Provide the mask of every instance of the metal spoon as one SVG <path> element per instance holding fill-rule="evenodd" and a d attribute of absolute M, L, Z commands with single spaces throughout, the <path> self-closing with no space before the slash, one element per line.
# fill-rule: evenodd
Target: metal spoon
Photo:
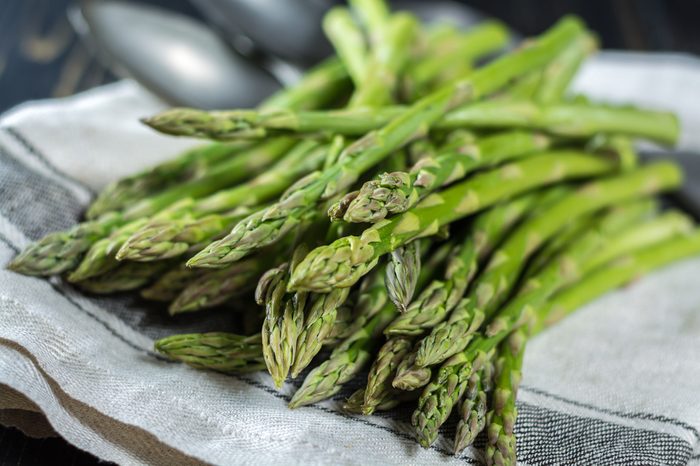
<path fill-rule="evenodd" d="M 115 0 L 84 1 L 81 9 L 84 22 L 101 55 L 108 58 L 110 66 L 120 73 L 132 76 L 150 90 L 172 103 L 206 109 L 253 106 L 280 87 L 278 81 L 269 73 L 249 60 L 238 55 L 219 37 L 205 25 L 189 17 L 151 6 Z M 76 23 L 75 12 L 71 15 Z"/>
<path fill-rule="evenodd" d="M 258 50 L 287 61 L 304 65 L 314 63 L 331 53 L 331 49 L 322 31 L 321 24 L 324 13 L 334 5 L 340 3 L 338 0 L 190 0 L 209 21 L 216 26 L 231 43 L 240 43 L 243 36 Z M 469 7 L 449 0 L 424 1 L 416 0 L 402 0 L 391 4 L 396 9 L 412 11 L 424 22 L 448 22 L 460 27 L 469 27 L 485 19 L 484 15 Z"/>

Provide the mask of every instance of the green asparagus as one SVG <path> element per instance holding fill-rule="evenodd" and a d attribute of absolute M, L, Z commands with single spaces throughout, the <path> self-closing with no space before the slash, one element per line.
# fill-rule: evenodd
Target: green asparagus
<path fill-rule="evenodd" d="M 212 370 L 227 373 L 243 373 L 257 371 L 264 367 L 261 344 L 260 335 L 245 336 L 221 332 L 211 332 L 213 333 L 175 335 L 157 340 L 154 345 L 157 351 L 175 360 L 181 361 L 196 368 Z"/>
<path fill-rule="evenodd" d="M 505 299 L 512 288 L 527 259 L 535 252 L 537 248 L 574 218 L 591 213 L 611 205 L 675 187 L 680 184 L 681 175 L 676 165 L 659 162 L 606 180 L 594 181 L 580 188 L 520 227 L 494 255 L 483 276 L 478 279 L 476 286 L 470 294 L 469 304 L 459 312 L 453 312 L 448 321 L 438 325 L 419 344 L 416 362 L 419 366 L 427 366 L 441 362 L 462 350 L 471 337 L 467 330 L 474 327 L 472 319 L 487 320 Z M 625 218 L 636 219 L 638 211 L 626 211 Z"/>
<path fill-rule="evenodd" d="M 441 226 L 486 208 L 500 201 L 527 191 L 562 180 L 581 178 L 607 173 L 615 169 L 615 163 L 601 158 L 573 151 L 557 151 L 542 154 L 479 174 L 440 193 L 433 193 L 412 209 L 387 221 L 381 222 L 365 230 L 360 237 L 346 236 L 329 245 L 312 250 L 295 270 L 290 283 L 290 289 L 300 289 L 323 292 L 339 287 L 349 287 L 376 265 L 379 257 L 414 239 L 435 234 Z M 678 178 L 678 169 L 668 168 Z"/>
<path fill-rule="evenodd" d="M 383 173 L 378 179 L 365 183 L 353 200 L 349 203 L 343 218 L 349 222 L 368 222 L 375 223 L 390 215 L 404 212 L 417 204 L 431 192 L 466 177 L 470 173 L 481 168 L 496 165 L 504 161 L 521 157 L 547 149 L 551 143 L 551 139 L 543 135 L 517 131 L 502 133 L 472 142 L 469 138 L 465 141 L 459 139 L 449 142 L 446 147 L 441 149 L 435 158 L 422 159 L 408 172 Z"/>
<path fill-rule="evenodd" d="M 343 151 L 337 164 L 322 172 L 309 176 L 288 191 L 278 202 L 259 215 L 255 215 L 239 223 L 227 237 L 214 243 L 189 261 L 191 266 L 210 266 L 234 261 L 265 245 L 275 242 L 285 233 L 295 226 L 315 208 L 319 201 L 330 198 L 356 181 L 360 174 L 415 138 L 426 133 L 430 126 L 447 111 L 505 86 L 510 79 L 546 65 L 582 27 L 576 20 L 566 19 L 525 48 L 497 60 L 474 72 L 471 77 L 453 84 L 422 99 L 382 128 L 366 135 Z"/>
<path fill-rule="evenodd" d="M 517 414 L 515 400 L 521 377 L 521 372 L 526 336 L 522 330 L 517 330 L 509 336 L 499 349 L 498 354 L 496 383 L 490 410 L 487 415 L 487 423 L 488 443 L 486 449 L 486 461 L 489 466 L 495 465 L 502 466 L 516 466 L 516 444 L 514 432 L 515 421 Z"/>

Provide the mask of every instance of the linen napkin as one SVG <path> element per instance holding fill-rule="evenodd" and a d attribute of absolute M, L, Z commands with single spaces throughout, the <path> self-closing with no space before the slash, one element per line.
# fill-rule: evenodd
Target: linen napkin
<path fill-rule="evenodd" d="M 124 464 L 176 464 L 401 465 L 480 464 L 479 452 L 470 449 L 457 458 L 449 454 L 455 425 L 448 423 L 435 446 L 422 450 L 412 438 L 409 407 L 371 417 L 345 415 L 340 408 L 348 390 L 325 402 L 291 411 L 285 405 L 301 380 L 290 381 L 278 392 L 266 374 L 228 376 L 195 370 L 160 358 L 152 349 L 153 339 L 175 333 L 231 329 L 235 317 L 227 309 L 175 318 L 131 295 L 98 298 L 84 295 L 58 279 L 46 280 L 16 275 L 3 267 L 21 249 L 46 233 L 74 225 L 94 193 L 109 181 L 166 159 L 198 142 L 158 135 L 138 124 L 138 118 L 161 110 L 165 105 L 131 81 L 123 81 L 65 99 L 27 103 L 0 117 L 0 423 L 19 427 L 34 436 L 59 435 L 102 459 Z M 672 265 L 596 301 L 537 337 L 528 345 L 518 402 L 519 414 L 516 430 L 519 461 L 523 464 L 624 464 L 669 465 L 700 464 L 700 257 Z M 700 152 L 700 61 L 690 56 L 607 52 L 586 63 L 575 84 L 575 89 L 603 101 L 626 102 L 679 112 L 684 127 L 679 148 Z"/>

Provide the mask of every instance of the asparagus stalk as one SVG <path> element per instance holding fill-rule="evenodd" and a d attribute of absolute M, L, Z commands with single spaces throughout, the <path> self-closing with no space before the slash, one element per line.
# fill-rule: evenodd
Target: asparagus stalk
<path fill-rule="evenodd" d="M 642 249 L 667 239 L 689 233 L 693 227 L 693 221 L 687 214 L 674 210 L 662 213 L 659 217 L 629 228 L 609 241 L 586 262 L 586 270 L 594 269 L 625 253 Z"/>
<path fill-rule="evenodd" d="M 459 65 L 463 63 L 471 64 L 482 57 L 497 51 L 506 45 L 509 37 L 506 27 L 497 21 L 486 21 L 463 33 L 453 31 L 449 36 L 428 45 L 431 53 L 423 57 L 413 66 L 409 69 L 403 84 L 403 91 L 409 101 L 414 100 L 417 96 L 424 95 L 427 90 L 434 85 L 435 81 L 445 81 L 445 74 L 450 74 Z"/>
<path fill-rule="evenodd" d="M 438 429 L 445 421 L 451 412 L 453 407 L 463 395 L 468 385 L 468 381 L 474 371 L 478 371 L 491 360 L 492 350 L 475 352 L 470 360 L 470 364 L 448 363 L 444 364 L 437 373 L 433 381 L 428 384 L 419 398 L 418 405 L 412 416 L 412 424 L 416 430 L 419 442 L 424 447 L 429 447 L 436 439 Z"/>
<path fill-rule="evenodd" d="M 534 100 L 542 104 L 549 104 L 559 102 L 563 98 L 570 83 L 586 57 L 593 53 L 597 47 L 596 41 L 590 33 L 584 32 L 564 50 L 561 53 L 543 72 L 542 78 L 534 96 Z"/>
<path fill-rule="evenodd" d="M 107 212 L 121 210 L 145 197 L 149 197 L 167 188 L 205 176 L 210 168 L 250 148 L 250 143 L 221 144 L 215 143 L 187 151 L 180 156 L 137 174 L 119 180 L 107 186 L 92 203 L 86 214 L 88 219 L 95 219 Z M 261 109 L 287 109 L 304 110 L 320 108 L 334 99 L 346 88 L 347 76 L 345 69 L 337 59 L 332 58 L 325 61 L 305 74 L 301 81 L 294 86 L 283 90 L 270 97 L 261 105 Z"/>
<path fill-rule="evenodd" d="M 150 300 L 162 302 L 171 302 L 188 286 L 196 279 L 201 276 L 201 272 L 185 267 L 183 263 L 175 267 L 159 276 L 151 285 L 141 290 L 140 293 L 143 298 Z"/>
<path fill-rule="evenodd" d="M 388 296 L 400 312 L 406 312 L 407 306 L 412 300 L 421 266 L 421 247 L 428 249 L 429 244 L 421 245 L 421 241 L 413 241 L 402 247 L 398 248 L 390 253 L 386 269 L 386 283 Z"/>
<path fill-rule="evenodd" d="M 356 87 L 360 85 L 366 72 L 367 64 L 367 46 L 362 32 L 357 26 L 349 10 L 343 7 L 334 7 L 325 14 L 322 25 L 325 34 L 333 46 L 338 56 L 342 62 Z"/>
<path fill-rule="evenodd" d="M 309 364 L 333 329 L 337 314 L 338 307 L 348 298 L 349 290 L 338 290 L 304 299 L 309 302 L 309 309 L 300 317 L 298 325 L 293 325 L 295 332 L 284 334 L 280 340 L 291 347 L 290 358 L 284 358 L 284 364 L 278 364 L 276 383 L 279 385 L 288 372 L 291 364 L 291 374 L 295 377 Z M 382 35 L 385 31 L 387 40 L 382 42 L 381 49 L 373 49 L 367 60 L 372 62 L 365 66 L 363 79 L 356 81 L 357 89 L 351 102 L 353 106 L 379 104 L 390 98 L 390 91 L 395 80 L 394 74 L 399 71 L 405 61 L 406 57 L 402 50 L 406 41 L 411 40 L 415 24 L 411 18 L 399 15 L 386 22 L 386 31 L 382 25 Z M 365 59 L 361 52 L 355 51 L 358 59 Z M 279 326 L 284 327 L 287 319 L 281 319 Z M 376 12 L 371 10 L 363 13 L 371 15 Z M 327 163 L 325 168 L 332 167 L 332 163 Z M 270 348 L 274 354 L 276 346 Z M 281 347 L 277 352 L 284 351 Z"/>
<path fill-rule="evenodd" d="M 350 107 L 359 108 L 365 106 L 375 107 L 393 103 L 393 91 L 396 87 L 399 75 L 408 61 L 408 51 L 416 35 L 418 24 L 413 16 L 405 13 L 399 13 L 393 15 L 375 26 L 378 41 L 371 41 L 371 50 L 361 84 L 351 98 Z M 370 29 L 370 36 L 374 33 Z"/>
<path fill-rule="evenodd" d="M 370 222 L 375 223 L 390 215 L 404 212 L 417 204 L 431 192 L 465 177 L 470 173 L 480 168 L 496 165 L 504 161 L 521 157 L 547 149 L 551 143 L 551 139 L 540 134 L 516 131 L 502 133 L 472 142 L 468 135 L 467 140 L 459 139 L 450 142 L 439 153 L 437 157 L 420 160 L 409 172 L 398 172 L 381 174 L 379 178 L 365 183 L 346 209 L 344 220 L 350 222 Z"/>
<path fill-rule="evenodd" d="M 150 282 L 160 274 L 172 266 L 172 262 L 164 262 L 148 264 L 128 263 L 121 264 L 117 267 L 98 276 L 76 282 L 76 285 L 87 292 L 98 294 L 106 294 L 134 290 L 142 287 Z"/>
<path fill-rule="evenodd" d="M 511 466 L 516 466 L 516 441 L 514 433 L 515 420 L 517 415 L 517 410 L 515 402 L 517 392 L 521 378 L 521 371 L 526 339 L 526 335 L 521 329 L 512 333 L 499 349 L 499 357 L 496 364 L 498 374 L 490 411 L 487 415 L 487 421 L 488 443 L 486 447 L 486 461 L 488 465 Z"/>
<path fill-rule="evenodd" d="M 355 134 L 363 134 L 376 129 L 347 151 L 355 160 L 360 153 L 363 159 L 369 159 L 375 163 L 389 153 L 430 129 L 446 113 L 465 104 L 473 102 L 506 86 L 511 80 L 544 67 L 560 53 L 583 29 L 579 21 L 569 17 L 561 20 L 542 35 L 519 49 L 495 60 L 464 78 L 451 83 L 419 100 L 407 109 L 391 109 L 381 118 L 374 117 L 374 125 L 368 126 L 368 122 L 360 122 L 361 129 L 357 130 L 358 120 L 354 118 Z M 289 129 L 300 121 L 293 112 L 269 112 L 265 115 L 255 111 L 211 112 L 202 112 L 190 109 L 175 109 L 159 114 L 144 122 L 162 132 L 192 136 L 202 136 L 213 139 L 227 139 L 239 137 L 261 137 L 267 135 L 265 127 L 260 125 L 262 119 L 268 126 Z M 318 121 L 314 131 L 327 130 L 342 133 L 346 131 L 336 122 L 330 129 L 327 122 Z M 363 119 L 375 115 L 374 110 L 366 110 Z M 275 117 L 271 124 L 269 120 L 270 114 Z"/>
<path fill-rule="evenodd" d="M 122 210 L 146 197 L 151 196 L 163 190 L 181 183 L 203 177 L 211 167 L 222 162 L 230 157 L 238 155 L 251 147 L 252 142 L 234 142 L 232 143 L 215 143 L 190 149 L 179 156 L 139 173 L 118 180 L 106 186 L 98 195 L 88 208 L 86 212 L 86 219 L 93 220 L 109 212 Z"/>
<path fill-rule="evenodd" d="M 344 329 L 340 335 L 342 337 L 347 338 L 364 326 L 370 319 L 380 312 L 387 303 L 388 297 L 385 281 L 385 270 L 380 267 L 364 278 L 359 286 L 352 311 L 352 316 L 351 323 Z"/>
<path fill-rule="evenodd" d="M 311 251 L 293 273 L 289 288 L 326 292 L 334 288 L 352 286 L 362 276 L 374 267 L 381 256 L 414 239 L 435 234 L 440 227 L 490 206 L 502 200 L 536 188 L 564 180 L 580 178 L 602 174 L 614 169 L 615 163 L 601 158 L 571 151 L 559 151 L 545 153 L 479 174 L 440 193 L 435 193 L 427 197 L 416 207 L 400 215 L 366 229 L 361 236 L 346 236 L 330 244 Z M 679 173 L 675 167 L 665 169 L 661 167 L 660 172 L 671 171 L 677 180 Z"/>
<path fill-rule="evenodd" d="M 335 394 L 341 389 L 343 384 L 355 376 L 367 363 L 373 350 L 379 345 L 379 337 L 383 329 L 397 312 L 395 306 L 384 296 L 384 304 L 379 312 L 366 322 L 363 326 L 344 341 L 332 352 L 329 359 L 314 369 L 308 374 L 299 390 L 295 393 L 289 404 L 290 409 L 323 400 Z M 443 259 L 448 248 L 439 248 L 436 253 L 425 265 L 422 269 L 418 280 L 418 288 L 422 287 L 430 278 Z M 377 288 L 377 293 L 386 293 L 386 287 Z"/>
<path fill-rule="evenodd" d="M 422 445 L 427 447 L 435 440 L 439 426 L 445 421 L 454 404 L 466 387 L 469 378 L 473 372 L 472 361 L 480 360 L 491 351 L 513 330 L 524 326 L 537 327 L 537 310 L 552 294 L 576 281 L 584 272 L 586 260 L 605 242 L 606 217 L 610 220 L 612 213 L 597 222 L 597 226 L 589 231 L 579 242 L 573 245 L 561 254 L 541 272 L 528 280 L 518 295 L 505 306 L 490 324 L 485 334 L 473 336 L 464 351 L 457 353 L 444 363 L 431 383 L 427 385 L 419 401 L 419 408 L 415 411 L 412 419 Z M 444 386 L 448 381 L 444 374 L 450 375 L 449 386 Z M 687 249 L 681 246 L 682 252 L 692 248 L 692 241 Z"/>
<path fill-rule="evenodd" d="M 315 209 L 319 201 L 330 198 L 356 181 L 360 174 L 415 138 L 425 133 L 435 121 L 452 108 L 472 101 L 504 86 L 513 78 L 543 66 L 563 48 L 562 41 L 566 43 L 581 29 L 581 25 L 572 18 L 563 21 L 530 45 L 512 54 L 499 59 L 477 71 L 469 78 L 449 86 L 422 99 L 382 128 L 366 135 L 343 151 L 337 164 L 304 180 L 261 215 L 251 216 L 248 220 L 240 222 L 227 237 L 212 244 L 190 261 L 190 266 L 211 266 L 234 261 L 265 245 L 273 243 L 302 220 L 310 211 Z"/>
<path fill-rule="evenodd" d="M 553 237 L 542 246 L 528 266 L 527 276 L 538 272 L 558 254 L 575 241 L 589 228 L 596 213 L 580 216 L 566 225 Z M 652 219 L 658 212 L 658 204 L 654 198 L 644 198 L 625 202 L 617 206 L 611 206 L 609 210 L 620 211 L 621 215 L 617 216 L 619 228 L 623 228 L 627 225 L 634 225 L 635 228 L 644 222 Z M 599 251 L 595 257 L 601 252 Z"/>
<path fill-rule="evenodd" d="M 604 294 L 642 276 L 654 270 L 665 266 L 673 262 L 700 254 L 700 230 L 696 229 L 683 236 L 670 238 L 652 246 L 639 250 L 632 251 L 605 264 L 588 273 L 585 277 L 578 282 L 560 291 L 545 305 L 537 309 L 538 318 L 532 330 L 533 335 L 562 319 L 578 308 Z"/>
<path fill-rule="evenodd" d="M 332 352 L 330 358 L 308 374 L 299 390 L 295 393 L 289 404 L 289 408 L 295 408 L 314 403 L 330 397 L 339 391 L 343 384 L 355 376 L 369 360 L 373 349 L 376 345 L 376 337 L 380 334 L 383 327 L 392 317 L 396 311 L 391 303 L 387 305 L 360 330 L 350 337 Z"/>
<path fill-rule="evenodd" d="M 385 328 L 385 335 L 418 335 L 442 321 L 460 300 L 472 278 L 477 272 L 478 262 L 490 253 L 495 244 L 499 243 L 508 230 L 523 217 L 538 199 L 537 195 L 528 194 L 496 206 L 478 216 L 464 242 L 452 255 L 448 262 L 444 279 L 431 282 L 404 314 L 400 315 Z"/>
<path fill-rule="evenodd" d="M 382 0 L 350 0 L 349 3 L 353 11 L 359 18 L 368 33 L 370 48 L 374 49 L 381 46 L 381 42 L 385 39 L 385 34 L 384 30 L 391 17 L 390 9 L 386 2 Z"/>
<path fill-rule="evenodd" d="M 430 382 L 432 372 L 430 368 L 418 366 L 415 361 L 416 355 L 416 348 L 415 343 L 412 349 L 401 361 L 398 365 L 395 373 L 391 382 L 392 386 L 402 391 L 413 391 L 417 388 L 424 386 Z"/>
<path fill-rule="evenodd" d="M 172 302 L 168 309 L 171 315 L 195 311 L 220 305 L 237 295 L 251 288 L 251 284 L 265 269 L 269 264 L 269 258 L 265 259 L 261 255 L 223 269 L 200 273 L 198 278 L 187 285 Z M 161 262 L 153 262 L 147 264 L 158 264 Z"/>
<path fill-rule="evenodd" d="M 378 402 L 373 411 L 387 411 L 394 408 L 404 401 L 407 401 L 415 399 L 414 394 L 406 392 L 396 392 L 390 394 Z M 355 391 L 346 401 L 343 405 L 343 410 L 351 414 L 363 414 L 363 406 L 365 394 L 365 389 L 362 388 Z"/>
<path fill-rule="evenodd" d="M 214 213 L 200 217 L 195 215 L 184 213 L 164 213 L 144 223 L 123 240 L 118 249 L 109 251 L 115 261 L 128 260 L 142 262 L 150 262 L 179 257 L 195 252 L 222 235 L 238 222 L 258 209 L 254 207 L 240 207 L 220 214 Z M 79 267 L 89 267 L 94 260 L 90 251 Z"/>
<path fill-rule="evenodd" d="M 225 222 L 219 222 L 220 216 L 209 217 L 208 221 L 199 221 L 204 215 L 222 212 L 233 208 L 255 206 L 278 195 L 290 186 L 300 177 L 320 167 L 325 159 L 328 146 L 310 140 L 298 143 L 289 153 L 270 169 L 249 181 L 235 187 L 217 192 L 205 198 L 187 202 L 181 202 L 162 212 L 153 220 L 133 234 L 120 249 L 117 255 L 118 260 L 127 260 L 146 261 L 159 260 L 170 255 L 183 255 L 193 242 L 185 242 L 178 251 L 172 249 L 171 240 L 176 238 L 182 232 L 178 229 L 183 223 L 185 228 L 194 225 L 194 244 L 225 234 Z M 248 216 L 236 216 L 239 221 Z"/>
<path fill-rule="evenodd" d="M 453 450 L 455 455 L 460 454 L 467 446 L 471 445 L 475 438 L 484 428 L 486 424 L 487 406 L 487 393 L 490 389 L 493 367 L 488 361 L 481 370 L 473 373 L 469 379 L 464 395 L 459 408 L 459 417 Z"/>
<path fill-rule="evenodd" d="M 469 304 L 458 312 L 454 312 L 447 321 L 435 327 L 428 336 L 419 342 L 416 361 L 419 366 L 428 366 L 441 362 L 462 350 L 471 338 L 469 330 L 474 328 L 474 320 L 482 321 L 491 317 L 507 296 L 527 260 L 538 247 L 564 227 L 570 219 L 586 215 L 606 207 L 651 193 L 675 187 L 680 183 L 680 171 L 672 164 L 656 163 L 613 178 L 591 182 L 561 200 L 541 214 L 521 226 L 502 246 L 495 254 L 485 272 L 470 295 Z M 638 210 L 632 209 L 616 212 L 618 216 L 631 221 L 638 219 Z"/>
<path fill-rule="evenodd" d="M 343 411 L 344 411 L 350 414 L 362 414 L 362 405 L 364 398 L 365 388 L 360 388 L 354 392 L 348 397 L 343 405 Z"/>
<path fill-rule="evenodd" d="M 261 105 L 261 109 L 301 109 L 322 108 L 333 102 L 348 88 L 347 69 L 336 57 L 325 60 L 305 73 L 301 80 L 292 86 L 284 89 L 267 98 Z"/>
<path fill-rule="evenodd" d="M 155 350 L 175 360 L 181 361 L 195 368 L 212 370 L 227 373 L 243 373 L 257 371 L 263 368 L 261 343 L 260 335 L 245 336 L 221 332 L 213 332 L 211 333 L 175 335 L 157 340 L 154 345 Z"/>
<path fill-rule="evenodd" d="M 256 290 L 256 302 L 260 305 L 265 305 L 265 316 L 262 329 L 262 344 L 264 360 L 268 371 L 271 375 L 276 386 L 280 387 L 286 378 L 294 360 L 294 343 L 303 321 L 303 312 L 307 297 L 307 293 L 299 293 L 292 299 L 285 299 L 286 287 L 289 264 L 284 264 L 268 271 L 261 277 Z"/>
<path fill-rule="evenodd" d="M 544 105 L 530 100 L 515 100 L 509 98 L 484 101 L 453 109 L 437 120 L 431 128 L 435 130 L 476 129 L 486 130 L 507 128 L 546 132 L 553 135 L 575 138 L 588 138 L 598 134 L 619 134 L 648 139 L 665 144 L 673 144 L 677 140 L 680 129 L 677 117 L 673 113 L 645 110 L 628 106 L 622 107 L 571 101 Z M 183 109 L 170 110 L 156 116 L 152 124 L 157 125 L 161 120 L 172 126 L 183 125 L 183 132 L 191 132 L 184 122 L 197 121 L 197 130 L 211 139 L 228 140 L 244 137 L 268 137 L 272 134 L 332 132 L 347 135 L 360 135 L 380 129 L 389 122 L 409 111 L 410 107 L 384 107 L 380 109 L 366 109 L 362 108 L 311 112 L 278 111 L 261 113 L 244 110 L 213 112 Z M 235 127 L 240 126 L 246 129 L 225 133 L 215 131 L 224 124 Z"/>
<path fill-rule="evenodd" d="M 367 383 L 364 393 L 361 412 L 366 415 L 370 415 L 386 400 L 397 396 L 398 391 L 391 384 L 399 364 L 410 351 L 412 347 L 412 339 L 404 337 L 393 337 L 388 339 L 380 349 L 369 371 Z"/>
<path fill-rule="evenodd" d="M 348 297 L 349 289 L 338 289 L 326 294 L 315 295 L 309 309 L 304 317 L 304 323 L 296 339 L 296 347 L 293 364 L 291 368 L 292 377 L 297 377 L 310 363 L 313 358 L 321 349 L 322 345 L 333 329 L 338 309 Z"/>
<path fill-rule="evenodd" d="M 355 322 L 353 318 L 353 309 L 355 305 L 357 296 L 357 292 L 355 291 L 350 293 L 345 302 L 336 309 L 336 318 L 330 331 L 324 340 L 323 345 L 329 348 L 334 348 L 343 340 L 356 331 L 356 329 L 351 329 Z"/>
<path fill-rule="evenodd" d="M 80 263 L 77 268 L 68 275 L 68 281 L 72 282 L 76 282 L 97 276 L 110 271 L 118 267 L 120 263 L 115 257 L 118 250 L 127 239 L 147 222 L 147 219 L 139 219 L 132 222 L 128 223 L 114 231 L 106 237 L 95 242 L 86 253 L 84 258 Z"/>
<path fill-rule="evenodd" d="M 289 138 L 277 138 L 264 143 L 230 160 L 218 165 L 203 177 L 165 190 L 156 195 L 141 200 L 121 213 L 109 213 L 94 220 L 79 224 L 66 231 L 51 233 L 27 248 L 14 259 L 8 266 L 11 270 L 28 275 L 46 276 L 59 274 L 74 269 L 84 254 L 94 243 L 110 234 L 118 228 L 129 222 L 152 215 L 181 199 L 189 197 L 196 198 L 204 196 L 244 179 L 250 174 L 263 169 L 273 161 L 281 157 L 294 142 Z"/>

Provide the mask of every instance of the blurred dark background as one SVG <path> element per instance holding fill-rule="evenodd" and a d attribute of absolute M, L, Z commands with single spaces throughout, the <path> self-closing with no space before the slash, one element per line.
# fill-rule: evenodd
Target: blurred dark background
<path fill-rule="evenodd" d="M 73 0 L 0 0 L 0 112 L 29 99 L 65 96 L 118 79 L 95 60 L 87 48 L 75 34 L 65 12 Z M 540 32 L 565 13 L 573 13 L 582 17 L 592 29 L 598 32 L 603 48 L 655 51 L 673 51 L 700 54 L 700 30 L 697 26 L 697 20 L 700 16 L 700 2 L 684 0 L 460 0 L 465 4 L 501 20 L 524 35 L 531 35 Z M 0 427 L 0 465 L 31 465 L 58 464 L 79 465 L 94 464 L 98 461 L 89 454 L 77 450 L 58 438 L 38 440 L 25 437 L 17 429 Z M 200 19 L 197 10 L 186 0 L 150 0 L 145 2 L 181 12 Z"/>
<path fill-rule="evenodd" d="M 74 32 L 67 18 L 66 10 L 73 0 L 0 0 L 0 112 L 29 99 L 67 95 L 117 79 L 95 60 Z M 592 29 L 598 32 L 604 48 L 662 51 L 680 51 L 700 54 L 700 29 L 696 24 L 700 14 L 700 2 L 681 0 L 457 0 L 485 13 L 501 19 L 515 30 L 527 35 L 537 34 L 565 13 L 574 13 L 582 17 Z M 199 14 L 188 0 L 144 0 L 144 2 L 168 8 L 199 18 Z"/>

